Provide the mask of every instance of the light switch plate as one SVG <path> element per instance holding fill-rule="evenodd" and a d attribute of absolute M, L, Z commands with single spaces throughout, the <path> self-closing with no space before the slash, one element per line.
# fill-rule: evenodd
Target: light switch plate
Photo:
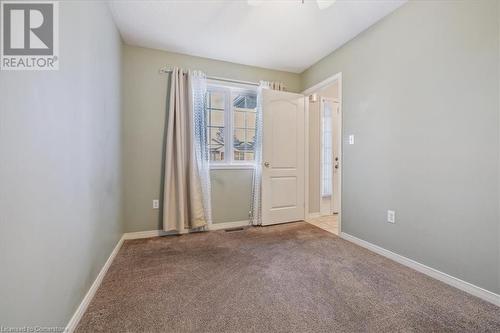
<path fill-rule="evenodd" d="M 387 222 L 390 223 L 395 223 L 395 211 L 391 210 L 388 210 L 387 213 Z"/>
<path fill-rule="evenodd" d="M 349 135 L 348 140 L 349 144 L 352 145 L 354 144 L 354 135 L 350 134 L 352 135 Z"/>
<path fill-rule="evenodd" d="M 159 201 L 160 200 L 157 199 L 153 200 L 153 209 L 159 209 Z"/>

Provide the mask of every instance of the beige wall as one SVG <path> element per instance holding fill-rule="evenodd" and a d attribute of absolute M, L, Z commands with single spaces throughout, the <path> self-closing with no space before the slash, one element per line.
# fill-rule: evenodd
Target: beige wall
<path fill-rule="evenodd" d="M 339 83 L 340 82 L 336 81 L 335 82 L 322 89 L 319 90 L 318 93 L 320 96 L 330 98 L 338 98 L 339 96 Z"/>
<path fill-rule="evenodd" d="M 499 161 L 499 2 L 486 0 L 471 1 L 410 1 L 301 74 L 303 87 L 309 87 L 338 72 L 342 72 L 343 126 L 345 135 L 355 134 L 355 145 L 343 145 L 342 231 L 494 292 L 500 292 L 499 256 Z M 386 223 L 387 209 L 396 210 L 396 224 Z"/>
<path fill-rule="evenodd" d="M 121 39 L 106 5 L 100 2 L 60 2 L 60 69 L 56 71 L 0 71 L 0 265 L 2 272 L 0 280 L 0 326 L 23 327 L 28 326 L 65 327 L 122 235 L 121 178 Z"/>
<path fill-rule="evenodd" d="M 231 222 L 248 220 L 251 203 L 252 186 L 253 174 L 253 170 L 211 170 L 212 199 L 212 214 L 214 219 L 214 223 Z"/>
<path fill-rule="evenodd" d="M 123 156 L 124 176 L 124 193 L 125 207 L 124 216 L 125 230 L 128 232 L 161 229 L 160 210 L 152 210 L 152 200 L 160 197 L 162 160 L 162 147 L 166 107 L 167 75 L 158 73 L 159 68 L 169 65 L 202 70 L 208 75 L 233 78 L 247 81 L 274 80 L 284 81 L 288 90 L 295 92 L 300 90 L 299 74 L 289 73 L 190 56 L 125 45 L 124 50 L 124 64 L 123 68 L 124 82 Z M 211 173 L 213 184 L 213 217 L 215 223 L 243 220 L 248 219 L 251 191 L 251 173 L 247 170 L 218 170 Z"/>

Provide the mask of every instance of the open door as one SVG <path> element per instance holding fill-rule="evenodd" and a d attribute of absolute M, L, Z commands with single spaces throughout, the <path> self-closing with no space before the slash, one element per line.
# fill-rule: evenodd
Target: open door
<path fill-rule="evenodd" d="M 305 123 L 305 97 L 299 94 L 270 90 L 263 90 L 263 99 L 262 110 L 263 114 L 262 177 L 262 224 L 266 225 L 296 221 L 305 219 Z"/>

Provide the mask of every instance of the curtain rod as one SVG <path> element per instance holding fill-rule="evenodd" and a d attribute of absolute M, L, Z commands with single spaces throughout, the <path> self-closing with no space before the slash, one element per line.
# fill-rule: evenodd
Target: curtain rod
<path fill-rule="evenodd" d="M 246 85 L 259 86 L 260 84 L 256 82 L 245 81 L 232 79 L 219 77 L 211 76 L 207 76 L 207 79 L 212 80 L 225 82 L 241 84 Z M 166 67 L 160 69 L 159 72 L 161 74 L 171 73 L 173 69 Z"/>

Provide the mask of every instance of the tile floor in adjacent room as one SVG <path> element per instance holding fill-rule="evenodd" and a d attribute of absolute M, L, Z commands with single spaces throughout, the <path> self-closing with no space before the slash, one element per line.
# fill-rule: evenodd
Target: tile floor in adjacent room
<path fill-rule="evenodd" d="M 338 225 L 338 214 L 333 214 L 335 215 L 329 215 L 312 218 L 305 220 L 309 223 L 334 234 L 337 235 L 339 234 Z"/>

